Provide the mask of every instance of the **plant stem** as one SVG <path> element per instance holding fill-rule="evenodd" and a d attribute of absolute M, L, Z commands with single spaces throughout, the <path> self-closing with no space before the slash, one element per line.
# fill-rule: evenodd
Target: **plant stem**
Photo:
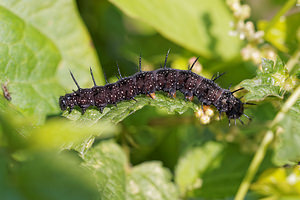
<path fill-rule="evenodd" d="M 274 135 L 272 128 L 279 122 L 284 118 L 285 114 L 294 104 L 298 99 L 300 96 L 300 86 L 298 86 L 294 92 L 288 99 L 285 103 L 272 122 L 269 127 L 269 129 L 266 133 L 263 139 L 263 140 L 254 156 L 254 157 L 241 184 L 235 197 L 235 200 L 243 200 L 255 175 L 257 172 L 261 163 L 265 156 L 267 148 L 268 148 L 269 144 L 273 141 Z"/>
<path fill-rule="evenodd" d="M 294 104 L 298 99 L 300 96 L 300 86 L 298 86 L 293 93 L 284 104 L 281 109 L 279 113 L 277 114 L 275 118 L 272 122 L 269 127 L 269 129 L 273 128 L 275 125 L 283 119 L 285 114 Z"/>
<path fill-rule="evenodd" d="M 289 72 L 292 72 L 293 68 L 299 60 L 300 56 L 300 49 L 298 49 L 298 51 L 297 49 L 288 61 L 286 65 L 286 69 L 287 68 Z"/>
<path fill-rule="evenodd" d="M 243 200 L 248 190 L 252 180 L 256 173 L 264 157 L 268 146 L 272 141 L 274 137 L 274 136 L 273 132 L 269 130 L 265 135 L 262 142 L 257 151 L 252 161 L 244 178 L 240 186 L 236 196 L 235 199 L 236 200 Z"/>
<path fill-rule="evenodd" d="M 280 18 L 283 15 L 291 8 L 295 5 L 297 0 L 288 0 L 285 4 L 281 9 L 272 19 L 268 24 L 264 31 L 265 31 L 265 36 L 267 33 Z"/>

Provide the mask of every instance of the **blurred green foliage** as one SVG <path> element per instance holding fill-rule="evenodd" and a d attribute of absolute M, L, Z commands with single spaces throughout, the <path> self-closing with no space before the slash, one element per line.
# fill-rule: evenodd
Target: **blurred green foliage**
<path fill-rule="evenodd" d="M 292 76 L 290 77 L 289 73 L 285 66 L 280 58 L 277 58 L 275 65 L 272 60 L 262 59 L 262 69 L 257 71 L 257 77 L 253 79 L 243 81 L 240 85 L 250 92 L 245 96 L 245 101 L 260 101 L 269 96 L 273 96 L 282 98 L 287 90 L 292 90 L 298 81 L 296 77 Z"/>
<path fill-rule="evenodd" d="M 0 84 L 6 83 L 12 98 L 10 102 L 0 94 L 0 199 L 168 199 L 233 199 L 244 177 L 266 131 L 270 129 L 275 132 L 276 138 L 266 153 L 246 199 L 257 199 L 261 197 L 269 197 L 274 199 L 299 197 L 299 168 L 294 166 L 300 159 L 300 123 L 300 103 L 299 99 L 284 112 L 282 108 L 299 89 L 299 20 L 299 12 L 292 12 L 272 26 L 263 38 L 277 49 L 279 57 L 276 61 L 263 59 L 260 67 L 241 59 L 240 52 L 245 43 L 227 33 L 231 30 L 229 24 L 234 18 L 223 0 L 206 1 L 202 0 L 183 1 L 175 0 L 113 0 L 67 1 L 51 0 L 0 0 Z M 76 87 L 68 73 L 71 69 L 82 88 L 92 86 L 88 67 L 93 67 L 98 85 L 104 84 L 100 62 L 110 81 L 114 81 L 117 61 L 124 76 L 133 74 L 137 68 L 139 55 L 142 54 L 142 67 L 146 70 L 152 70 L 160 67 L 168 49 L 171 49 L 168 66 L 186 69 L 192 56 L 200 56 L 199 60 L 203 68 L 200 73 L 208 78 L 217 72 L 228 72 L 217 82 L 226 89 L 232 83 L 236 88 L 243 86 L 248 92 L 241 92 L 238 96 L 246 94 L 243 101 L 254 101 L 259 105 L 247 107 L 245 113 L 254 119 L 246 125 L 229 127 L 224 115 L 219 122 L 216 115 L 210 124 L 202 125 L 193 113 L 199 109 L 198 102 L 186 102 L 180 93 L 174 100 L 163 93 L 158 93 L 155 100 L 143 95 L 136 97 L 137 101 L 120 102 L 117 107 L 107 106 L 102 114 L 95 108 L 88 109 L 83 116 L 77 108 L 71 114 L 66 111 L 61 114 L 58 104 L 58 98 Z M 255 22 L 261 30 L 265 30 L 269 22 L 262 20 Z M 269 128 L 278 113 L 283 113 L 282 120 Z M 280 8 L 282 1 L 274 0 L 271 4 Z"/>
<path fill-rule="evenodd" d="M 266 170 L 254 184 L 253 183 L 252 189 L 262 194 L 266 197 L 272 199 L 299 199 L 300 193 L 299 194 L 300 189 L 299 180 L 300 182 L 299 175 L 299 167 L 294 168 L 286 167 L 287 168 L 270 169 Z"/>

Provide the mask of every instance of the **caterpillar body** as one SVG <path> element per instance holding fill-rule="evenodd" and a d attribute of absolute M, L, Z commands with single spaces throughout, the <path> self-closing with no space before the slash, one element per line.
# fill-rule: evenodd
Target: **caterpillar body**
<path fill-rule="evenodd" d="M 127 100 L 135 100 L 135 96 L 142 94 L 147 95 L 153 98 L 156 91 L 161 91 L 167 92 L 170 96 L 174 98 L 177 90 L 183 93 L 186 99 L 191 101 L 195 96 L 202 105 L 214 105 L 219 112 L 220 116 L 224 111 L 229 119 L 229 125 L 232 118 L 235 122 L 238 118 L 243 125 L 243 121 L 239 118 L 243 115 L 250 119 L 247 115 L 244 114 L 244 104 L 248 104 L 253 105 L 250 103 L 243 103 L 240 99 L 235 97 L 233 94 L 243 88 L 232 91 L 222 88 L 216 83 L 214 81 L 219 78 L 222 74 L 211 79 L 205 78 L 193 72 L 192 69 L 197 60 L 197 58 L 193 64 L 188 70 L 180 70 L 166 67 L 168 53 L 165 60 L 164 67 L 153 71 L 141 71 L 141 57 L 139 64 L 139 71 L 133 75 L 128 77 L 122 77 L 119 72 L 119 80 L 114 83 L 108 83 L 103 86 L 97 86 L 91 68 L 90 70 L 94 86 L 91 88 L 80 88 L 72 73 L 70 72 L 73 79 L 78 89 L 72 93 L 65 94 L 59 98 L 59 104 L 62 111 L 69 109 L 69 113 L 77 106 L 81 108 L 82 114 L 84 114 L 87 108 L 93 106 L 98 108 L 101 113 L 106 106 L 110 104 L 115 105 L 119 102 Z"/>

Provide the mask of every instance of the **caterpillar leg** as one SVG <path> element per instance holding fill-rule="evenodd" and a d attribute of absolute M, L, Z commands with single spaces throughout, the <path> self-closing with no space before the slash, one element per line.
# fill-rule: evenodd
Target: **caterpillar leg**
<path fill-rule="evenodd" d="M 102 115 L 104 108 L 105 107 L 98 107 L 98 109 Z"/>
<path fill-rule="evenodd" d="M 84 106 L 80 106 L 82 115 L 84 114 L 89 106 L 90 105 L 82 105 Z"/>
<path fill-rule="evenodd" d="M 244 122 L 239 118 L 234 118 L 234 124 L 236 127 L 236 119 L 237 119 L 242 123 L 240 124 L 244 125 Z M 231 126 L 231 122 L 229 118 L 228 121 L 229 119 L 229 128 Z M 219 115 L 219 117 L 220 117 L 220 116 Z"/>
<path fill-rule="evenodd" d="M 69 108 L 69 115 L 71 113 L 74 108 L 75 107 L 71 106 Z"/>
<path fill-rule="evenodd" d="M 185 100 L 186 99 L 190 101 L 194 101 L 193 100 L 194 97 L 192 96 L 187 96 L 189 95 L 185 96 Z"/>
<path fill-rule="evenodd" d="M 168 94 L 169 94 L 170 97 L 174 99 L 175 97 L 176 99 L 176 90 L 170 90 Z"/>
<path fill-rule="evenodd" d="M 244 125 L 244 123 L 239 117 L 238 120 L 242 123 L 240 124 Z"/>
<path fill-rule="evenodd" d="M 84 108 L 81 108 L 81 112 L 83 116 L 84 112 L 85 114 L 86 108 L 82 107 Z"/>
<path fill-rule="evenodd" d="M 250 117 L 243 113 L 243 115 L 249 119 L 249 121 L 252 121 L 251 117 Z"/>
<path fill-rule="evenodd" d="M 130 98 L 136 102 L 138 102 L 134 97 Z"/>
<path fill-rule="evenodd" d="M 147 97 L 148 96 L 152 98 L 152 99 L 156 99 L 156 97 L 155 93 L 148 93 Z"/>

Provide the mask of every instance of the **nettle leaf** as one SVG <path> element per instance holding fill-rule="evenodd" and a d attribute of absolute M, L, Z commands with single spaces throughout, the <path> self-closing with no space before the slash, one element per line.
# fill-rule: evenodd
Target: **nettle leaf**
<path fill-rule="evenodd" d="M 126 155 L 118 145 L 111 141 L 102 142 L 93 148 L 83 157 L 85 162 L 82 164 L 91 171 L 97 184 L 98 190 L 101 195 L 101 199 L 105 200 L 106 199 L 108 200 L 113 199 L 117 200 L 121 199 L 125 199 L 126 185 L 125 167 L 126 161 Z"/>
<path fill-rule="evenodd" d="M 212 167 L 211 164 L 218 156 L 221 152 L 224 149 L 222 145 L 215 142 L 210 142 L 205 144 L 205 146 L 201 147 L 195 147 L 188 150 L 179 160 L 176 168 L 175 175 L 175 180 L 180 190 L 181 195 L 184 196 L 187 192 L 197 188 L 201 186 L 201 180 L 198 174 L 202 174 L 210 167 Z"/>
<path fill-rule="evenodd" d="M 93 148 L 83 157 L 84 161 L 83 166 L 87 167 L 93 174 L 98 187 L 98 190 L 101 196 L 101 199 L 153 199 L 157 200 L 178 199 L 177 191 L 175 185 L 171 181 L 172 175 L 167 169 L 163 168 L 161 162 L 147 162 L 136 166 L 130 169 L 127 165 L 127 161 L 125 153 L 122 150 L 117 144 L 111 141 L 105 141 L 100 143 L 94 148 Z"/>
<path fill-rule="evenodd" d="M 163 168 L 161 162 L 146 162 L 134 167 L 129 173 L 127 180 L 127 199 L 140 200 L 144 199 L 163 200 L 167 200 L 180 199 L 175 184 L 171 182 L 172 176 L 169 170 Z"/>
<path fill-rule="evenodd" d="M 14 0 L 16 1 L 0 0 L 0 53 L 1 57 L 0 62 L 0 79 L 1 83 L 8 82 L 8 88 L 12 97 L 11 103 L 19 107 L 23 113 L 36 116 L 37 123 L 43 123 L 46 115 L 59 113 L 58 101 L 58 97 L 64 93 L 62 88 L 59 83 L 63 84 L 65 88 L 70 87 L 72 80 L 65 77 L 69 77 L 68 70 L 69 68 L 82 76 L 79 78 L 81 85 L 87 85 L 89 74 L 88 67 L 95 66 L 95 76 L 99 77 L 99 66 L 95 52 L 90 43 L 90 39 L 75 9 L 74 2 L 70 0 L 66 1 L 49 0 L 45 1 L 34 0 L 28 1 Z"/>
<path fill-rule="evenodd" d="M 60 58 L 58 51 L 54 44 L 32 26 L 26 23 L 21 19 L 3 7 L 0 7 L 0 27 L 1 31 L 0 42 L 1 61 L 0 66 L 0 72 L 1 82 L 9 81 L 8 88 L 12 98 L 11 102 L 19 107 L 24 113 L 35 114 L 41 122 L 46 114 L 58 112 L 57 97 L 61 91 L 61 89 L 54 77 L 57 64 L 58 65 Z"/>
<path fill-rule="evenodd" d="M 58 66 L 56 75 L 59 81 L 63 86 L 65 88 L 71 88 L 72 79 L 66 79 L 69 75 L 69 68 L 76 74 L 80 74 L 81 76 L 77 78 L 83 87 L 91 84 L 90 81 L 89 67 L 93 67 L 95 78 L 103 83 L 104 83 L 104 79 L 99 77 L 101 70 L 91 39 L 78 13 L 75 2 L 74 0 L 66 0 L 62 1 L 58 0 L 32 0 L 28 1 L 16 0 L 12 1 L 8 0 L 0 0 L 0 5 L 22 19 L 26 25 L 31 25 L 45 36 L 48 40 L 52 41 L 55 45 L 61 58 Z M 40 41 L 36 37 L 35 40 Z"/>
<path fill-rule="evenodd" d="M 266 59 L 262 59 L 262 69 L 257 71 L 257 75 L 254 79 L 244 80 L 240 85 L 250 92 L 245 95 L 245 101 L 260 101 L 269 96 L 275 96 L 282 99 L 284 94 L 287 90 L 291 90 L 295 86 L 296 82 L 293 77 L 290 76 L 286 68 L 280 58 L 278 58 L 274 66 L 274 61 Z"/>
<path fill-rule="evenodd" d="M 233 57 L 239 53 L 240 46 L 240 42 L 238 38 L 229 36 L 230 27 L 228 25 L 233 19 L 229 11 L 225 2 L 221 0 L 214 0 L 210 1 L 200 0 L 191 0 L 187 1 L 175 0 L 155 0 L 149 1 L 127 0 L 109 0 L 125 13 L 131 17 L 135 18 L 144 22 L 151 26 L 164 36 L 175 43 L 180 45 L 187 49 L 207 57 L 221 57 L 227 59 Z"/>
<path fill-rule="evenodd" d="M 290 76 L 287 69 L 279 58 L 278 58 L 275 64 L 272 60 L 263 59 L 262 66 L 262 70 L 258 70 L 257 77 L 251 80 L 246 80 L 241 83 L 241 86 L 248 90 L 249 92 L 245 97 L 246 101 L 258 101 L 262 100 L 268 96 L 275 96 L 281 98 L 283 98 L 285 91 L 291 91 L 297 85 L 299 81 L 296 76 Z M 278 134 L 279 135 L 276 146 L 275 151 L 274 161 L 279 165 L 298 162 L 300 159 L 300 152 L 296 150 L 300 144 L 300 137 L 299 133 L 300 121 L 299 115 L 300 116 L 299 99 L 286 114 L 285 112 L 284 118 L 278 124 L 281 128 Z"/>
<path fill-rule="evenodd" d="M 62 114 L 66 117 L 72 120 L 83 121 L 88 121 L 92 123 L 95 123 L 100 120 L 106 120 L 110 121 L 114 123 L 118 123 L 131 114 L 147 105 L 155 106 L 159 109 L 163 109 L 168 113 L 173 113 L 178 112 L 176 113 L 182 114 L 190 108 L 191 109 L 195 110 L 199 107 L 195 103 L 191 102 L 185 100 L 182 94 L 176 95 L 179 96 L 174 99 L 170 98 L 166 94 L 156 93 L 156 98 L 152 99 L 144 95 L 141 95 L 134 98 L 138 101 L 137 102 L 133 100 L 129 101 L 124 101 L 117 104 L 117 107 L 113 106 L 109 106 L 104 109 L 103 113 L 101 113 L 96 109 L 88 109 L 83 116 L 79 110 L 74 110 L 69 114 L 67 110 Z"/>
<path fill-rule="evenodd" d="M 288 112 L 286 113 L 284 118 L 280 121 L 279 126 L 281 127 L 278 138 L 277 143 L 275 150 L 274 161 L 275 161 L 277 165 L 291 164 L 298 163 L 300 160 L 300 153 L 299 149 L 300 141 L 300 134 L 299 130 L 300 126 L 300 99 L 298 99 L 298 100 Z"/>

